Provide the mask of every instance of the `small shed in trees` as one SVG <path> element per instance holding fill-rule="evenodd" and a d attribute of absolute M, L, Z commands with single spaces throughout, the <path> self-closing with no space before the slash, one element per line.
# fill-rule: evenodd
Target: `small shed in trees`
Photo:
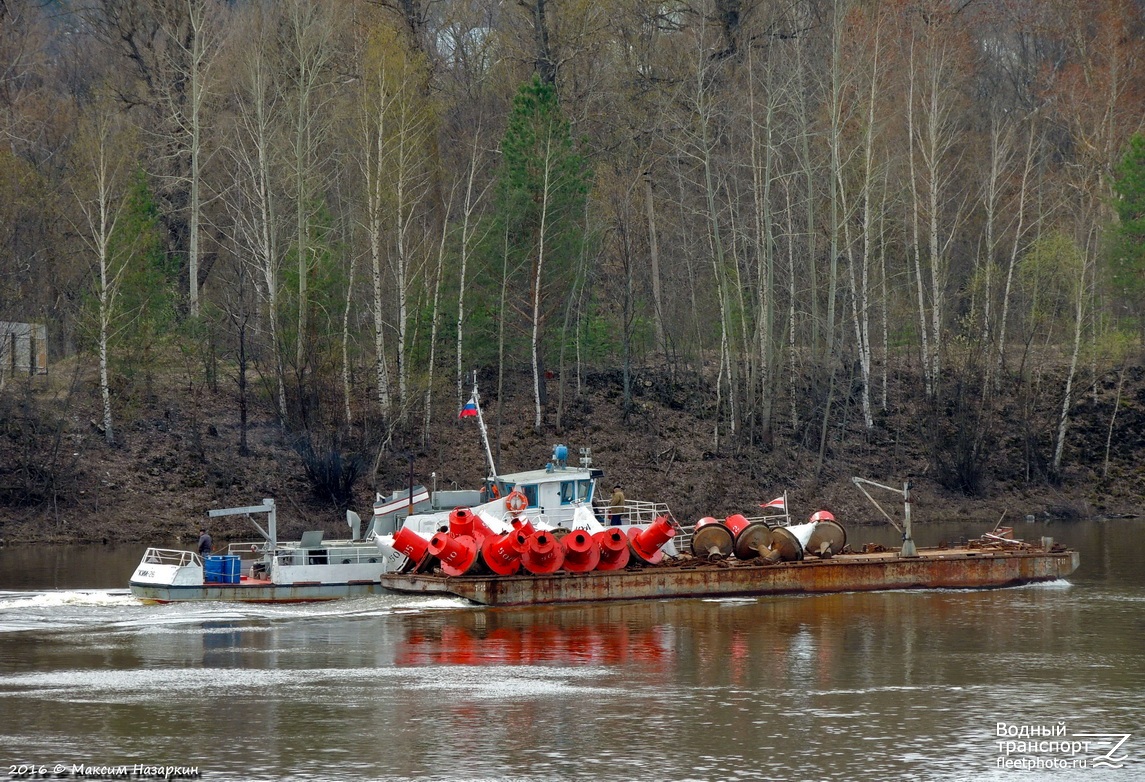
<path fill-rule="evenodd" d="M 48 361 L 46 326 L 42 324 L 21 323 L 0 321 L 0 376 L 22 374 L 26 375 L 47 374 Z"/>

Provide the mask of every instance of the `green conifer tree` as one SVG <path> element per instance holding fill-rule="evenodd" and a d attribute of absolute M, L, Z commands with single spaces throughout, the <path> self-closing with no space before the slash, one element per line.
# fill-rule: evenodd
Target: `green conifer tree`
<path fill-rule="evenodd" d="M 570 294 L 584 233 L 582 222 L 591 176 L 587 160 L 575 148 L 569 123 L 562 113 L 554 86 L 536 77 L 519 88 L 501 145 L 497 211 L 503 230 L 490 232 L 503 237 L 509 295 L 506 305 L 515 313 L 502 312 L 527 334 L 533 377 L 536 415 L 534 425 L 539 430 L 546 401 L 545 379 L 545 345 L 553 339 L 551 317 Z"/>

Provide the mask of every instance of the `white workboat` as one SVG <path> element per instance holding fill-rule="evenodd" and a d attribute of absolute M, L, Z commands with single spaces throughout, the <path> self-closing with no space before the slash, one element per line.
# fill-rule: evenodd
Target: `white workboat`
<path fill-rule="evenodd" d="M 191 551 L 148 547 L 131 578 L 130 587 L 133 595 L 147 602 L 214 601 L 256 602 L 304 602 L 328 600 L 384 592 L 379 581 L 385 565 L 373 539 L 358 537 L 360 522 L 356 513 L 347 512 L 352 539 L 324 541 L 322 531 L 307 532 L 297 542 L 280 542 L 277 538 L 276 506 L 273 499 L 264 499 L 261 505 L 209 511 L 209 516 L 267 514 L 267 529 L 252 521 L 264 539 L 257 542 L 231 543 L 223 554 L 204 558 Z"/>
<path fill-rule="evenodd" d="M 568 465 L 568 448 L 563 444 L 555 445 L 550 460 L 543 468 L 513 473 L 499 473 L 493 458 L 475 380 L 472 394 L 462 413 L 462 417 L 472 416 L 478 424 L 490 471 L 482 487 L 474 491 L 428 492 L 420 486 L 375 505 L 374 533 L 378 548 L 385 555 L 386 573 L 415 565 L 409 548 L 394 542 L 399 532 L 412 532 L 427 542 L 437 533 L 450 531 L 450 514 L 454 509 L 465 508 L 491 533 L 504 533 L 513 528 L 514 523 L 526 522 L 532 529 L 541 530 L 600 528 L 610 511 L 607 498 L 596 505 L 597 483 L 603 472 L 593 467 L 590 448 L 580 448 L 580 466 Z M 671 515 L 665 503 L 626 500 L 620 509 L 621 528 L 648 527 L 659 517 Z M 666 544 L 665 554 L 676 555 L 678 541 Z"/>

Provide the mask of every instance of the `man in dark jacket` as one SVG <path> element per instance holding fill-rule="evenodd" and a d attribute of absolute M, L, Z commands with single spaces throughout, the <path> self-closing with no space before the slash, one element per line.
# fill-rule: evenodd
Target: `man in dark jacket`
<path fill-rule="evenodd" d="M 204 557 L 211 554 L 212 550 L 212 540 L 206 529 L 202 528 L 198 543 L 198 553 Z"/>

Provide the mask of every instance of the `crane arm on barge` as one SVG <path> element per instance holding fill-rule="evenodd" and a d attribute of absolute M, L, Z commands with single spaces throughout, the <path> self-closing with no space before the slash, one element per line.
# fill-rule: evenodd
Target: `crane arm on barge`
<path fill-rule="evenodd" d="M 852 481 L 857 487 L 903 536 L 899 557 L 918 557 L 917 548 L 912 536 L 910 495 L 911 481 L 904 482 L 902 490 L 856 476 L 852 477 Z M 904 499 L 904 522 L 901 528 L 864 487 L 863 483 L 902 495 Z"/>

